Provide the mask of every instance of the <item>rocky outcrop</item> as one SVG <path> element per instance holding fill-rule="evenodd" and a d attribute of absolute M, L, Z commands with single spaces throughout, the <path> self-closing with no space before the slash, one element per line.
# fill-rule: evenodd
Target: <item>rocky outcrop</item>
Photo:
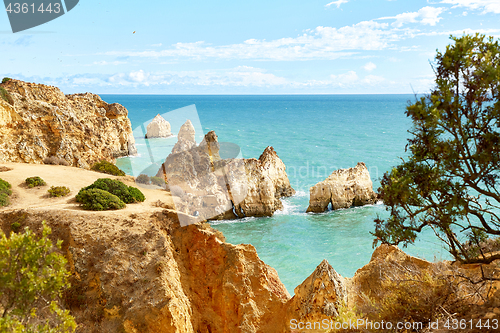
<path fill-rule="evenodd" d="M 234 245 L 224 242 L 224 236 L 206 224 L 199 224 L 181 228 L 172 211 L 132 214 L 128 217 L 92 212 L 37 209 L 9 212 L 0 212 L 0 226 L 5 232 L 10 233 L 10 226 L 14 221 L 39 232 L 43 219 L 53 229 L 52 238 L 64 240 L 62 250 L 68 260 L 72 276 L 70 290 L 66 291 L 63 300 L 79 324 L 77 332 L 169 333 L 174 332 L 190 333 L 201 332 L 273 332 L 266 326 L 290 297 L 275 270 L 260 260 L 253 245 Z"/>
<path fill-rule="evenodd" d="M 194 127 L 189 119 L 181 126 L 181 127 L 178 134 L 178 139 L 179 141 L 184 140 L 195 143 L 195 131 Z"/>
<path fill-rule="evenodd" d="M 286 303 L 287 312 L 285 317 L 287 318 L 286 322 L 293 323 L 293 319 L 297 322 L 321 322 L 326 319 L 328 321 L 338 316 L 340 307 L 345 306 L 347 302 L 347 293 L 345 279 L 338 274 L 332 267 L 327 260 L 323 260 L 317 267 L 313 273 L 301 284 L 295 288 L 293 298 Z"/>
<path fill-rule="evenodd" d="M 172 136 L 170 123 L 163 118 L 160 114 L 157 114 L 153 119 L 147 126 L 147 129 L 146 138 L 168 138 L 168 137 Z"/>
<path fill-rule="evenodd" d="M 259 216 L 270 216 L 277 210 L 283 208 L 280 198 L 292 196 L 295 192 L 291 187 L 285 170 L 285 166 L 272 147 L 267 147 L 259 159 L 231 159 L 221 160 L 219 153 L 219 144 L 215 132 L 210 131 L 198 147 L 192 140 L 194 134 L 188 138 L 181 136 L 178 142 L 159 170 L 157 176 L 166 178 L 168 182 L 177 210 L 197 217 L 199 221 L 210 219 L 233 219 L 238 217 Z M 189 149 L 183 144 L 187 142 L 193 145 Z M 186 221 L 180 221 L 184 225 Z"/>
<path fill-rule="evenodd" d="M 69 165 L 85 168 L 101 160 L 112 160 L 118 157 L 136 154 L 135 144 L 127 109 L 118 103 L 110 104 L 105 102 L 97 95 L 88 93 L 71 95 L 64 95 L 58 88 L 41 84 L 29 83 L 17 80 L 11 80 L 0 85 L 11 95 L 13 103 L 9 104 L 0 99 L 0 160 L 13 162 L 36 163 L 43 163 L 43 159 L 49 156 L 55 156 L 65 159 Z"/>
<path fill-rule="evenodd" d="M 326 211 L 330 203 L 333 210 L 344 208 L 349 208 L 355 206 L 360 206 L 368 204 L 372 204 L 376 202 L 377 197 L 372 187 L 372 182 L 367 168 L 364 163 L 360 162 L 353 168 L 336 170 L 327 178 L 323 181 L 310 188 L 310 197 L 309 206 L 306 212 L 313 212 L 317 213 Z"/>

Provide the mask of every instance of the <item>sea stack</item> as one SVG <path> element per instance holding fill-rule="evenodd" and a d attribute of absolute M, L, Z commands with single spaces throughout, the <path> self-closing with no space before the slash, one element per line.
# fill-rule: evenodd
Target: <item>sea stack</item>
<path fill-rule="evenodd" d="M 195 131 L 194 127 L 189 119 L 181 126 L 177 137 L 179 141 L 175 145 L 172 150 L 172 154 L 176 154 L 196 147 L 195 135 Z"/>
<path fill-rule="evenodd" d="M 323 181 L 310 188 L 310 197 L 309 206 L 307 212 L 321 213 L 327 210 L 330 203 L 333 210 L 344 208 L 349 208 L 355 206 L 359 206 L 376 203 L 377 196 L 373 190 L 370 175 L 366 166 L 363 162 L 359 162 L 354 168 L 336 170 L 327 178 Z"/>
<path fill-rule="evenodd" d="M 153 120 L 147 125 L 147 131 L 146 138 L 166 138 L 172 136 L 170 123 L 163 118 L 160 114 L 157 114 Z"/>
<path fill-rule="evenodd" d="M 267 147 L 259 159 L 221 159 L 219 153 L 220 147 L 217 136 L 213 131 L 206 134 L 202 142 L 197 146 L 194 140 L 194 129 L 189 121 L 185 123 L 178 136 L 179 140 L 159 170 L 157 176 L 167 178 L 177 211 L 197 217 L 195 222 L 211 219 L 230 219 L 254 216 L 272 216 L 275 211 L 283 208 L 280 198 L 292 196 L 295 192 L 288 179 L 285 166 L 272 147 Z M 182 225 L 191 223 L 192 219 L 180 221 Z"/>

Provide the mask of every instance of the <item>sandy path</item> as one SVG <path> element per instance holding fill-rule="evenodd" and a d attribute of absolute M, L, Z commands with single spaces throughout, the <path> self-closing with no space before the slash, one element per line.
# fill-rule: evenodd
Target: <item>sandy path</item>
<path fill-rule="evenodd" d="M 140 213 L 148 210 L 152 211 L 163 210 L 153 204 L 159 200 L 163 202 L 172 204 L 170 193 L 162 189 L 151 186 L 143 187 L 135 183 L 134 178 L 130 176 L 122 177 L 118 177 L 96 172 L 73 167 L 48 165 L 17 163 L 1 162 L 0 166 L 3 166 L 14 169 L 9 171 L 0 172 L 0 178 L 9 182 L 12 186 L 11 204 L 6 207 L 0 207 L 0 211 L 6 211 L 18 209 L 40 208 L 64 210 L 72 210 L 83 211 L 78 203 L 74 199 L 80 189 L 91 184 L 96 180 L 100 178 L 106 178 L 119 179 L 128 185 L 137 187 L 143 192 L 146 197 L 146 201 L 142 203 L 128 204 L 126 208 L 118 211 L 112 211 L 102 212 L 112 215 L 122 215 L 127 216 L 133 213 Z M 56 198 L 49 197 L 47 190 L 52 186 L 66 186 L 72 191 L 68 196 Z M 25 178 L 39 176 L 48 184 L 46 186 L 34 188 L 28 188 L 25 184 Z"/>

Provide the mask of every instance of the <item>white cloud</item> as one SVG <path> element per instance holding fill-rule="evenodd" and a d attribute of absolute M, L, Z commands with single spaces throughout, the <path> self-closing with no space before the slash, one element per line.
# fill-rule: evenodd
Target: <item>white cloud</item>
<path fill-rule="evenodd" d="M 372 62 L 367 62 L 369 63 L 366 63 L 363 67 L 365 70 L 370 72 L 374 70 L 377 66 Z"/>
<path fill-rule="evenodd" d="M 379 18 L 378 20 L 394 19 L 395 21 L 390 25 L 400 28 L 405 24 L 412 23 L 420 23 L 426 25 L 435 26 L 442 18 L 438 16 L 446 9 L 442 7 L 435 7 L 427 6 L 422 8 L 416 12 L 408 12 L 396 15 L 397 16 Z"/>
<path fill-rule="evenodd" d="M 331 7 L 329 6 L 334 5 L 338 8 L 339 8 L 341 4 L 347 3 L 350 1 L 348 0 L 335 0 L 337 1 L 333 1 L 325 5 L 325 7 Z"/>
<path fill-rule="evenodd" d="M 350 71 L 348 72 L 343 74 L 337 75 L 331 75 L 330 78 L 331 78 L 333 83 L 336 83 L 340 85 L 349 85 L 359 80 L 357 73 L 354 71 Z"/>
<path fill-rule="evenodd" d="M 125 64 L 128 62 L 120 61 L 114 61 L 110 62 L 102 60 L 103 61 L 97 61 L 93 62 L 93 65 L 107 66 L 114 65 L 114 66 L 119 65 Z"/>
<path fill-rule="evenodd" d="M 464 7 L 471 10 L 481 10 L 485 13 L 490 13 L 500 14 L 500 1 L 496 0 L 442 0 L 441 3 L 450 4 L 454 5 L 453 8 L 460 7 Z"/>
<path fill-rule="evenodd" d="M 162 43 L 157 43 L 159 44 L 153 44 L 150 46 L 155 47 L 161 47 L 162 45 Z"/>
<path fill-rule="evenodd" d="M 146 57 L 155 58 L 172 58 L 182 60 L 205 59 L 209 58 L 228 59 L 247 59 L 284 61 L 322 59 L 330 60 L 354 55 L 357 51 L 366 50 L 381 50 L 391 46 L 391 42 L 401 39 L 401 32 L 390 28 L 389 24 L 372 21 L 363 21 L 356 24 L 339 28 L 320 26 L 314 29 L 307 30 L 305 33 L 294 38 L 283 38 L 269 41 L 265 40 L 250 39 L 238 44 L 213 46 L 202 41 L 191 43 L 177 43 L 168 49 L 156 51 L 150 50 L 146 51 L 126 52 L 113 51 L 105 53 L 105 55 L 114 56 Z"/>
<path fill-rule="evenodd" d="M 374 85 L 379 84 L 385 81 L 385 78 L 381 76 L 369 75 L 368 75 L 361 81 L 364 83 L 370 85 Z"/>

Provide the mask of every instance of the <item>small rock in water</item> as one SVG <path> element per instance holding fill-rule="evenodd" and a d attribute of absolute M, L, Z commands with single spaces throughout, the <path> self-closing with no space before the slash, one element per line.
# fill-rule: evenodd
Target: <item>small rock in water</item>
<path fill-rule="evenodd" d="M 147 126 L 147 131 L 146 138 L 164 138 L 172 136 L 170 123 L 163 118 L 160 114 L 157 114 L 153 120 Z"/>

